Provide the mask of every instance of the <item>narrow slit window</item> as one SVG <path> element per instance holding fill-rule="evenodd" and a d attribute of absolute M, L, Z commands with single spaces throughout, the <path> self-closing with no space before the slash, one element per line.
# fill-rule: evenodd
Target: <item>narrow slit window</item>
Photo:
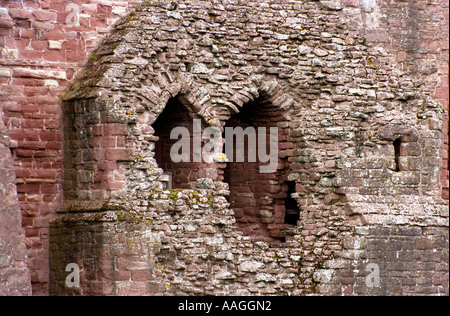
<path fill-rule="evenodd" d="M 300 211 L 297 202 L 292 196 L 293 193 L 296 193 L 296 182 L 294 181 L 289 181 L 291 182 L 287 182 L 288 188 L 287 196 L 285 200 L 285 224 L 293 225 L 297 225 L 297 223 L 300 218 Z"/>
<path fill-rule="evenodd" d="M 401 145 L 401 139 L 399 138 L 400 139 L 396 139 L 393 144 L 394 145 L 395 159 L 395 170 L 396 172 L 400 172 L 401 171 L 400 164 Z"/>

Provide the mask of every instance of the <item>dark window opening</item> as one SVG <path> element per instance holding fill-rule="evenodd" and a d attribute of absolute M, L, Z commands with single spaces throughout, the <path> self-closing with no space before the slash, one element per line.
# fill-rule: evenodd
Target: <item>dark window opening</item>
<path fill-rule="evenodd" d="M 164 174 L 161 178 L 165 189 L 191 189 L 195 186 L 196 180 L 200 177 L 199 172 L 204 169 L 203 163 L 194 162 L 193 149 L 193 127 L 195 116 L 177 98 L 171 98 L 168 102 L 165 108 L 156 121 L 152 126 L 155 131 L 154 135 L 159 137 L 159 141 L 155 143 L 155 158 L 158 164 L 159 168 L 163 169 Z M 171 153 L 172 146 L 179 142 L 181 138 L 177 139 L 171 139 L 171 132 L 178 127 L 186 128 L 189 132 L 190 144 L 188 143 L 190 152 L 188 161 L 175 162 L 172 160 Z"/>
<path fill-rule="evenodd" d="M 224 172 L 224 181 L 228 183 L 230 188 L 230 195 L 228 199 L 231 208 L 234 212 L 237 226 L 245 236 L 251 236 L 257 239 L 272 242 L 283 242 L 287 239 L 284 232 L 287 227 L 285 216 L 286 202 L 290 210 L 297 210 L 297 215 L 291 213 L 287 216 L 289 223 L 294 223 L 299 216 L 298 207 L 290 198 L 290 194 L 295 192 L 295 184 L 290 188 L 294 191 L 287 193 L 289 186 L 285 183 L 289 168 L 288 159 L 291 155 L 293 145 L 290 141 L 288 127 L 279 127 L 279 123 L 285 120 L 282 113 L 264 100 L 258 99 L 243 106 L 238 114 L 233 115 L 227 122 L 225 128 L 253 128 L 257 134 L 257 138 L 261 137 L 258 132 L 260 128 L 266 128 L 266 146 L 270 143 L 270 127 L 278 127 L 278 166 L 276 171 L 272 173 L 261 173 L 260 166 L 267 164 L 260 162 L 258 153 L 255 160 L 249 158 L 259 152 L 259 141 L 253 144 L 247 136 L 234 139 L 233 146 L 234 157 L 226 157 L 230 160 L 226 165 Z M 244 162 L 236 162 L 236 146 L 237 142 L 244 147 Z M 268 153 L 272 147 L 265 147 Z"/>
<path fill-rule="evenodd" d="M 300 218 L 300 211 L 296 199 L 292 198 L 292 194 L 296 193 L 296 182 L 292 181 L 288 182 L 287 181 L 288 188 L 287 197 L 285 200 L 285 224 L 292 225 L 296 225 Z"/>
<path fill-rule="evenodd" d="M 245 236 L 252 236 L 270 239 L 269 233 L 267 227 L 267 222 L 272 219 L 271 215 L 273 212 L 272 199 L 265 185 L 271 180 L 265 177 L 270 177 L 273 175 L 262 175 L 259 171 L 260 161 L 249 161 L 248 157 L 249 149 L 257 145 L 249 143 L 249 138 L 246 136 L 242 139 L 233 138 L 233 157 L 226 157 L 231 161 L 228 162 L 224 171 L 224 180 L 229 184 L 231 193 L 228 199 L 234 212 L 236 220 L 238 226 Z M 225 128 L 236 128 L 240 127 L 244 129 L 253 127 L 256 128 L 262 125 L 260 121 L 262 115 L 257 111 L 259 104 L 253 103 L 249 103 L 242 108 L 240 113 L 233 115 L 227 123 Z M 243 162 L 237 162 L 237 152 L 236 147 L 238 143 L 242 145 L 244 160 Z"/>
<path fill-rule="evenodd" d="M 400 138 L 398 139 L 396 139 L 393 144 L 394 148 L 395 156 L 395 170 L 396 172 L 400 172 L 401 170 L 400 163 L 401 149 L 401 145 L 402 143 Z"/>

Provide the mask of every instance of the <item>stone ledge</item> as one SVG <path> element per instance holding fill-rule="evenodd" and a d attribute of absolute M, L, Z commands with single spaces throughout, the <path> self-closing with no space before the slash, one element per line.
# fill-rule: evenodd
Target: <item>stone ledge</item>
<path fill-rule="evenodd" d="M 105 222 L 116 222 L 119 220 L 117 214 L 113 211 L 101 211 L 94 213 L 78 213 L 74 214 L 74 213 L 63 215 L 59 217 L 52 220 L 50 225 L 57 226 L 61 223 L 87 223 L 98 222 L 96 223 Z"/>
<path fill-rule="evenodd" d="M 102 201 L 69 201 L 60 206 L 57 210 L 57 213 L 85 213 L 94 212 L 109 211 L 118 210 L 122 208 L 116 203 L 114 203 L 109 200 L 104 200 Z"/>
<path fill-rule="evenodd" d="M 438 227 L 449 227 L 449 209 L 444 200 L 436 197 L 414 196 L 403 196 L 393 197 L 346 195 L 350 215 L 359 215 L 365 225 L 381 225 L 385 224 L 392 225 L 433 226 Z"/>

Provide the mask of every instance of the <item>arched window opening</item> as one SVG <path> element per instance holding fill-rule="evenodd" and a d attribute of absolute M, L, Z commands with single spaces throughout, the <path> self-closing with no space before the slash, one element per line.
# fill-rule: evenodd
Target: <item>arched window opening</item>
<path fill-rule="evenodd" d="M 285 241 L 284 230 L 294 221 L 293 214 L 287 216 L 289 223 L 286 223 L 286 205 L 290 210 L 294 210 L 292 202 L 288 197 L 295 192 L 295 184 L 292 192 L 287 192 L 293 187 L 285 184 L 289 168 L 288 159 L 292 154 L 293 145 L 289 139 L 289 130 L 282 112 L 263 100 L 258 99 L 243 106 L 240 112 L 232 116 L 226 124 L 224 132 L 225 146 L 228 162 L 224 171 L 224 181 L 229 184 L 230 190 L 229 202 L 234 212 L 238 228 L 247 236 L 252 236 L 256 239 L 268 241 Z M 228 149 L 232 148 L 233 154 L 229 155 Z M 267 156 L 272 157 L 268 163 Z M 269 165 L 274 165 L 273 171 Z"/>

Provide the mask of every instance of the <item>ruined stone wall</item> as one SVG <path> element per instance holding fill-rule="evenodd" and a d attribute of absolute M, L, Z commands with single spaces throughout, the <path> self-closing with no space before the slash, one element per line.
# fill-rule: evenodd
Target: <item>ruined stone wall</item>
<path fill-rule="evenodd" d="M 64 95 L 65 140 L 68 159 L 66 179 L 68 191 L 76 206 L 52 224 L 52 236 L 61 236 L 66 223 L 84 221 L 75 214 L 90 214 L 82 207 L 102 200 L 116 210 L 116 224 L 104 231 L 107 236 L 119 225 L 121 214 L 140 214 L 150 221 L 145 227 L 160 235 L 160 250 L 150 258 L 165 268 L 159 294 L 297 294 L 446 294 L 448 290 L 448 209 L 441 197 L 440 169 L 442 160 L 444 109 L 413 78 L 398 69 L 392 56 L 381 48 L 368 45 L 358 26 L 341 15 L 342 7 L 335 2 L 305 2 L 293 4 L 265 3 L 216 5 L 186 2 L 181 4 L 148 3 L 123 20 L 92 56 L 92 60 Z M 285 242 L 261 242 L 254 236 L 245 236 L 236 223 L 239 218 L 225 198 L 233 198 L 233 187 L 220 181 L 219 172 L 210 172 L 210 179 L 198 179 L 199 191 L 162 190 L 163 172 L 154 158 L 158 140 L 151 126 L 173 97 L 210 125 L 222 130 L 234 113 L 241 113 L 247 104 L 261 100 L 282 113 L 278 126 L 289 130 L 290 147 L 288 180 L 296 183 L 294 197 L 300 207 L 300 217 L 296 226 L 286 234 Z M 372 287 L 366 282 L 373 265 L 379 268 L 380 284 Z M 73 238 L 75 248 L 89 225 L 68 232 Z M 112 137 L 122 141 L 120 149 L 101 142 Z M 261 204 L 250 204 L 252 216 L 261 216 Z M 141 294 L 151 293 L 149 280 L 143 280 Z M 120 284 L 120 280 L 101 276 L 103 282 Z M 144 268 L 149 279 L 158 272 L 153 268 Z M 133 284 L 131 267 L 124 275 Z M 266 194 L 273 208 L 277 207 L 276 201 Z M 278 182 L 273 179 L 269 183 L 276 191 Z M 218 171 L 224 167 L 219 164 L 209 166 Z M 270 25 L 263 23 L 264 18 L 272 20 Z M 77 257 L 81 266 L 85 257 Z"/>
<path fill-rule="evenodd" d="M 81 142 L 86 150 L 75 153 L 88 155 L 77 160 L 83 166 L 76 167 L 75 182 L 95 183 L 102 175 L 91 162 L 98 162 L 103 158 L 101 152 L 92 159 L 91 155 L 96 150 L 102 150 L 97 144 L 88 142 L 90 138 L 132 134 L 114 150 L 111 143 L 110 155 L 103 153 L 104 158 L 119 162 L 133 161 L 138 165 L 118 167 L 107 180 L 103 189 L 108 189 L 108 180 L 125 175 L 126 190 L 142 190 L 143 179 L 157 179 L 159 170 L 146 170 L 154 166 L 153 149 L 155 140 L 151 126 L 170 98 L 180 98 L 209 124 L 222 127 L 234 112 L 239 112 L 239 108 L 261 96 L 288 114 L 286 120 L 293 131 L 292 136 L 301 149 L 293 155 L 304 157 L 290 160 L 295 169 L 317 170 L 318 175 L 333 169 L 332 162 L 342 162 L 344 169 L 355 169 L 372 160 L 378 160 L 378 164 L 370 164 L 370 169 L 385 167 L 389 170 L 407 172 L 396 174 L 372 174 L 369 180 L 352 184 L 342 182 L 338 186 L 359 188 L 351 193 L 370 194 L 363 190 L 380 177 L 378 184 L 394 175 L 393 183 L 417 189 L 411 192 L 385 189 L 381 194 L 414 194 L 437 195 L 441 189 L 437 165 L 442 163 L 438 153 L 444 142 L 438 137 L 443 133 L 442 108 L 417 86 L 416 81 L 394 67 L 394 62 L 382 49 L 366 46 L 357 26 L 345 26 L 339 8 L 305 4 L 304 7 L 286 9 L 279 17 L 270 15 L 274 21 L 271 28 L 260 25 L 256 19 L 261 14 L 254 8 L 254 17 L 248 15 L 245 7 L 239 7 L 229 20 L 247 25 L 246 31 L 239 30 L 223 17 L 221 12 L 211 12 L 202 7 L 200 14 L 208 14 L 208 20 L 218 29 L 197 39 L 196 31 L 204 35 L 208 26 L 203 20 L 194 22 L 184 21 L 177 10 L 153 6 L 154 25 L 140 28 L 146 9 L 124 20 L 113 35 L 93 54 L 91 63 L 64 96 L 68 113 L 68 126 L 75 122 L 75 133 L 81 127 L 79 134 L 67 136 L 67 151 L 76 150 Z M 394 143 L 401 140 L 400 156 L 401 170 L 395 170 Z M 333 29 L 322 23 L 312 26 L 306 22 L 320 14 L 321 19 L 333 25 Z M 86 190 L 76 190 L 84 199 L 92 199 L 93 190 L 88 186 Z M 332 150 L 326 154 L 319 152 L 321 145 L 313 145 L 327 140 Z M 181 12 L 189 15 L 183 19 L 193 19 L 191 7 L 185 6 Z M 311 188 L 320 183 L 320 176 L 308 180 Z M 357 176 L 343 173 L 341 178 L 367 178 L 364 174 Z M 330 174 L 320 185 L 326 187 L 334 176 Z M 120 191 L 120 185 L 111 184 L 112 191 Z M 303 19 L 288 17 L 303 12 Z M 167 25 L 159 29 L 161 19 L 167 20 Z M 320 168 L 327 159 L 330 165 Z M 153 50 L 146 49 L 149 42 Z M 100 189 L 99 194 L 109 195 Z M 342 160 L 336 159 L 341 154 Z"/>
<path fill-rule="evenodd" d="M 130 16 L 100 51 L 88 58 L 120 16 L 125 16 L 138 1 L 77 0 L 77 10 L 71 1 L 32 0 L 28 1 L 2 1 L 0 10 L 1 88 L 8 95 L 2 99 L 5 124 L 12 139 L 19 143 L 13 151 L 21 206 L 35 294 L 48 294 L 49 220 L 55 217 L 55 210 L 63 201 L 63 189 L 68 200 L 99 200 L 118 197 L 129 190 L 151 191 L 162 175 L 150 158 L 153 132 L 142 127 L 154 123 L 159 112 L 155 107 L 136 117 L 138 129 L 130 132 L 145 138 L 143 143 L 127 137 L 133 124 L 121 124 L 120 117 L 129 123 L 142 110 L 138 107 L 125 118 L 128 108 L 121 103 L 151 104 L 154 100 L 162 108 L 170 97 L 180 96 L 182 103 L 211 120 L 217 118 L 224 123 L 236 107 L 254 99 L 255 90 L 261 93 L 277 89 L 266 98 L 280 105 L 290 106 L 291 98 L 273 79 L 290 82 L 291 87 L 302 92 L 293 99 L 303 107 L 294 110 L 295 120 L 289 125 L 296 140 L 295 159 L 290 166 L 300 171 L 291 175 L 290 181 L 296 181 L 298 197 L 306 230 L 302 234 L 308 237 L 309 248 L 328 242 L 328 234 L 321 235 L 329 224 L 315 223 L 317 218 L 332 216 L 332 234 L 339 231 L 346 219 L 333 220 L 338 210 L 350 195 L 401 195 L 406 202 L 408 195 L 441 196 L 448 201 L 448 1 L 300 1 L 296 2 L 274 1 L 250 3 L 180 2 L 172 7 L 166 2 L 156 3 L 155 15 L 145 22 L 145 29 L 156 27 L 159 31 L 135 48 L 154 46 L 142 59 L 157 59 L 153 64 L 152 88 L 136 96 L 129 92 L 130 86 L 113 86 L 128 95 L 122 101 L 116 92 L 100 101 L 79 100 L 64 108 L 66 112 L 79 115 L 76 122 L 91 125 L 84 135 L 69 136 L 77 130 L 62 132 L 62 113 L 58 96 L 88 60 L 117 65 L 117 69 L 109 68 L 107 78 L 133 82 L 137 78 L 147 85 L 139 70 L 143 66 L 134 51 L 125 51 L 116 39 L 135 45 L 132 33 L 126 28 L 141 25 Z M 427 225 L 427 217 L 420 206 L 379 217 L 376 212 L 388 212 L 382 207 L 373 209 L 373 213 L 350 216 L 374 219 L 373 225 Z M 216 85 L 223 81 L 237 82 L 254 74 L 261 64 L 264 68 L 266 84 L 248 82 L 247 88 L 223 91 L 205 90 L 201 85 Z M 439 101 L 447 117 L 442 121 L 437 111 L 419 111 L 425 96 L 430 96 Z M 398 137 L 403 139 L 400 161 L 406 172 L 395 173 L 395 155 L 393 143 Z M 73 142 L 64 144 L 79 166 L 73 169 L 70 160 L 63 166 L 63 133 Z M 372 126 L 372 118 L 384 116 L 389 111 L 382 131 Z M 418 114 L 424 117 L 412 131 L 398 126 L 409 126 Z M 201 78 L 200 85 L 187 76 L 175 74 L 180 69 Z M 172 38 L 180 24 L 188 30 L 175 42 Z M 394 228 L 387 233 L 373 228 L 374 236 L 397 236 Z M 217 42 L 221 37 L 231 44 L 225 53 Z M 397 204 L 383 200 L 372 200 L 369 205 Z M 118 57 L 126 53 L 129 58 L 116 60 L 111 53 L 117 48 Z M 216 111 L 204 106 L 212 97 Z M 326 250 L 314 250 L 329 256 L 335 245 Z M 342 72 L 338 69 L 342 62 L 351 66 Z M 97 85 L 108 90 L 110 83 L 103 81 Z M 242 53 L 242 47 L 233 43 L 247 45 L 249 53 Z M 348 124 L 332 126 L 345 117 Z M 113 113 L 112 108 L 119 111 L 109 120 L 104 117 Z M 434 215 L 445 218 L 445 213 L 434 210 Z M 100 114 L 96 117 L 84 115 L 90 111 Z M 228 98 L 229 105 L 215 107 Z M 63 185 L 63 168 L 68 174 Z M 417 230 L 400 234 L 419 234 Z M 198 49 L 192 51 L 192 39 Z M 445 222 L 433 225 L 445 227 Z M 208 71 L 218 69 L 212 76 Z M 94 79 L 98 74 L 89 72 Z"/>

